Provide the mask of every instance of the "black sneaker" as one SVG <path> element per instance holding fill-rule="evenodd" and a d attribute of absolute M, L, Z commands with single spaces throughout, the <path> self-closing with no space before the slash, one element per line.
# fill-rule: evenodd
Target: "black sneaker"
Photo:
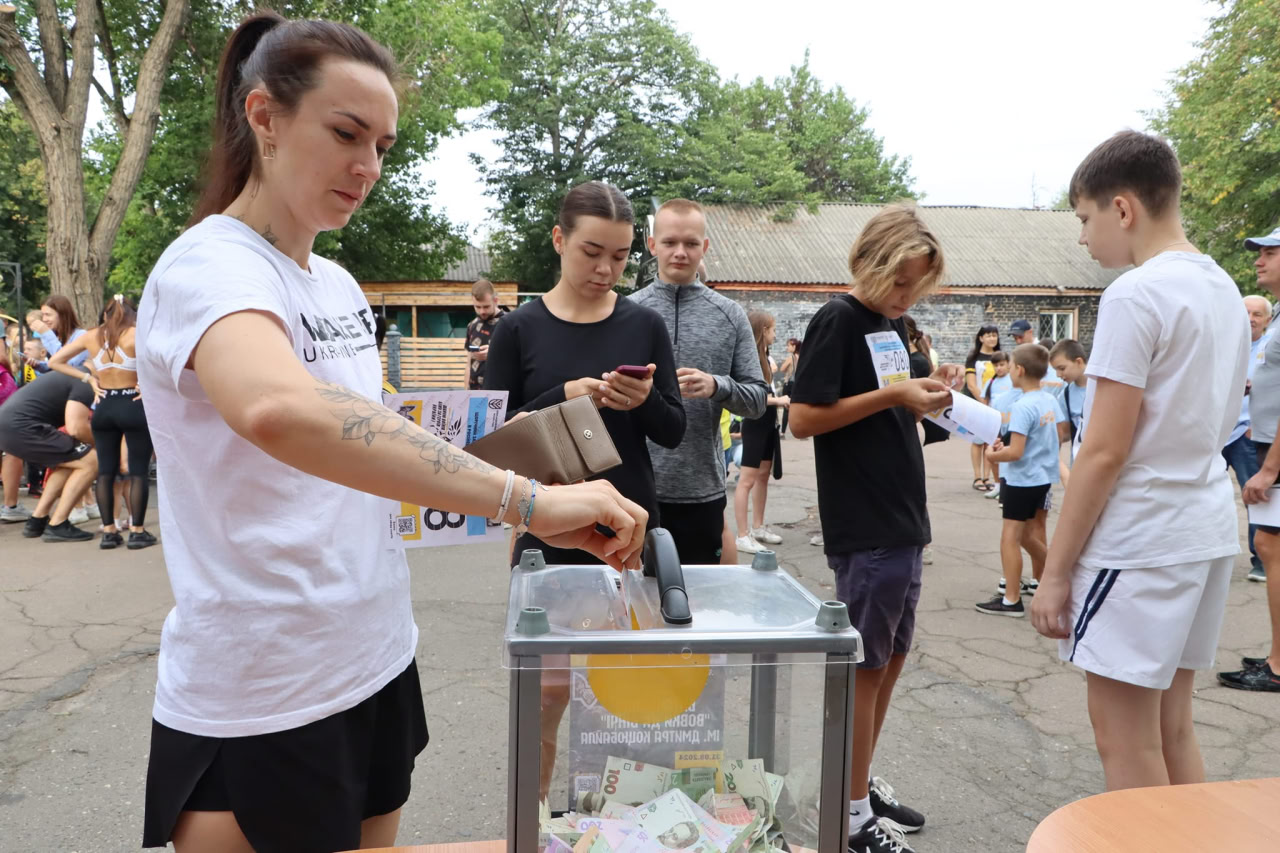
<path fill-rule="evenodd" d="M 49 516 L 39 517 L 33 516 L 26 520 L 22 534 L 26 538 L 39 538 L 44 533 L 49 521 Z"/>
<path fill-rule="evenodd" d="M 1242 667 L 1245 669 L 1251 669 L 1258 668 L 1268 663 L 1268 657 L 1242 657 L 1241 660 Z"/>
<path fill-rule="evenodd" d="M 122 545 L 124 541 L 122 535 L 118 532 L 104 532 L 100 541 L 100 549 L 107 550 L 114 549 Z"/>
<path fill-rule="evenodd" d="M 1020 595 L 1025 596 L 1031 594 L 1034 588 L 1026 581 L 1020 581 Z M 1002 597 L 1007 588 L 1006 581 L 1002 578 L 998 583 L 998 591 Z"/>
<path fill-rule="evenodd" d="M 56 525 L 49 524 L 44 530 L 42 537 L 45 542 L 57 542 L 86 541 L 94 539 L 94 534 L 73 525 L 68 519 L 61 523 Z"/>
<path fill-rule="evenodd" d="M 975 605 L 977 610 L 989 614 L 1020 618 L 1025 616 L 1025 608 L 1020 600 L 1011 605 L 1005 604 L 1001 594 L 986 602 L 981 602 Z"/>
<path fill-rule="evenodd" d="M 848 840 L 848 853 L 914 853 L 914 849 L 908 845 L 904 829 L 891 819 L 881 817 L 877 817 L 868 821 L 861 827 L 853 831 Z"/>
<path fill-rule="evenodd" d="M 1280 693 L 1280 677 L 1273 672 L 1268 664 L 1264 662 L 1262 666 L 1247 669 L 1237 672 L 1218 673 L 1218 678 L 1221 684 L 1227 687 L 1244 690 L 1263 692 L 1275 692 Z"/>
<path fill-rule="evenodd" d="M 145 548 L 157 544 L 157 540 L 152 534 L 144 530 L 130 533 L 127 546 L 128 550 L 136 550 Z"/>
<path fill-rule="evenodd" d="M 902 804 L 896 799 L 894 790 L 882 777 L 873 777 L 869 784 L 870 790 L 869 797 L 872 811 L 878 818 L 887 818 L 901 827 L 904 832 L 911 833 L 919 831 L 925 824 L 925 818 L 921 813 Z"/>

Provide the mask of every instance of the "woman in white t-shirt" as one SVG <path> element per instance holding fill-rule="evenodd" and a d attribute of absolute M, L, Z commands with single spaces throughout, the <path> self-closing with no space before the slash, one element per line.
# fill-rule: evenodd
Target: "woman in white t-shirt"
<path fill-rule="evenodd" d="M 148 775 L 144 846 L 173 845 L 181 851 L 322 851 L 393 845 L 415 758 L 427 741 L 405 556 L 386 547 L 380 532 L 386 498 L 453 512 L 502 518 L 558 547 L 587 549 L 616 566 L 636 564 L 648 516 L 604 481 L 550 489 L 483 464 L 383 407 L 373 313 L 353 278 L 336 264 L 310 253 L 316 234 L 345 226 L 380 176 L 382 157 L 394 140 L 398 113 L 392 56 L 354 26 L 261 14 L 248 19 L 232 34 L 222 59 L 215 96 L 217 113 L 208 180 L 189 229 L 162 254 L 146 285 L 137 320 L 138 373 L 159 460 L 158 496 L 167 567 L 175 598 L 161 640 Z M 598 523 L 617 531 L 612 540 L 596 532 Z"/>

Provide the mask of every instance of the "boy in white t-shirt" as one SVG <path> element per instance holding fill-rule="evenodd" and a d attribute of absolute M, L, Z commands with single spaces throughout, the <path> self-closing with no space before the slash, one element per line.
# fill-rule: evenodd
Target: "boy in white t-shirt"
<path fill-rule="evenodd" d="M 1204 781 L 1204 765 L 1192 725 L 1191 702 L 1194 670 L 1212 667 L 1234 558 L 1239 549 L 1233 492 L 1220 451 L 1235 424 L 1244 391 L 1250 333 L 1235 282 L 1215 263 L 1186 240 L 1179 214 L 1180 169 L 1175 153 L 1162 139 L 1126 130 L 1097 146 L 1076 170 L 1068 194 L 1083 228 L 1080 241 L 1105 268 L 1136 267 L 1118 278 L 1102 296 L 1090 361 L 1083 419 L 1086 430 L 1031 615 L 1040 634 L 1060 639 L 1060 655 L 1086 670 L 1090 717 L 1109 790 Z"/>

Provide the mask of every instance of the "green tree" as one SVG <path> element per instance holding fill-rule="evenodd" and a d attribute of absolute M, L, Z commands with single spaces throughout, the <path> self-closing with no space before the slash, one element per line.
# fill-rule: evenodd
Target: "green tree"
<path fill-rule="evenodd" d="M 672 172 L 662 190 L 664 198 L 679 195 L 710 202 L 734 203 L 793 202 L 811 205 L 821 201 L 885 202 L 914 196 L 909 159 L 885 154 L 883 141 L 868 126 L 869 113 L 838 86 L 828 89 L 811 73 L 807 51 L 803 63 L 770 84 L 759 78 L 746 85 L 732 80 L 706 101 L 672 164 Z"/>
<path fill-rule="evenodd" d="M 363 207 L 344 230 L 321 234 L 314 251 L 338 261 L 360 279 L 428 278 L 440 275 L 448 264 L 461 257 L 465 241 L 459 230 L 430 208 L 430 192 L 416 173 L 442 136 L 458 128 L 457 111 L 500 96 L 506 88 L 496 72 L 501 40 L 470 0 L 304 0 L 273 5 L 286 18 L 327 18 L 355 23 L 391 49 L 402 65 L 404 82 L 397 142 L 385 160 L 382 177 Z M 199 166 L 208 149 L 213 111 L 213 86 L 220 54 L 229 33 L 256 5 L 245 0 L 197 3 L 184 42 L 175 53 L 170 79 L 161 101 L 162 120 L 155 145 L 116 244 L 109 285 L 115 291 L 139 292 L 154 262 L 185 224 L 199 191 Z M 118 136 L 106 126 L 93 140 L 104 170 L 118 157 Z"/>
<path fill-rule="evenodd" d="M 678 146 L 683 124 L 714 89 L 715 73 L 652 0 L 493 0 L 492 9 L 503 40 L 501 73 L 510 83 L 510 94 L 488 107 L 482 123 L 501 132 L 502 158 L 492 165 L 476 160 L 492 195 L 498 200 L 501 229 L 489 243 L 495 255 L 495 274 L 512 276 L 526 288 L 543 290 L 555 283 L 559 263 L 549 240 L 560 200 L 570 187 L 584 180 L 599 179 L 615 184 L 633 200 L 639 217 L 648 211 L 647 199 L 657 190 L 663 165 Z"/>
<path fill-rule="evenodd" d="M 1201 55 L 1176 73 L 1166 107 L 1152 119 L 1153 127 L 1171 140 L 1183 167 L 1182 213 L 1190 238 L 1229 272 L 1242 288 L 1255 288 L 1254 253 L 1246 251 L 1241 243 L 1246 237 L 1269 232 L 1280 219 L 1280 0 L 1221 0 L 1222 13 L 1210 20 L 1207 36 L 1199 43 Z"/>
<path fill-rule="evenodd" d="M 23 268 L 23 297 L 27 306 L 38 307 L 38 302 L 48 291 L 48 272 L 45 255 L 45 238 L 48 200 L 44 184 L 44 170 L 36 140 L 33 133 L 13 102 L 7 99 L 0 102 L 0 139 L 6 140 L 0 147 L 0 261 L 18 262 Z M 7 271 L 0 271 L 0 303 L 11 313 L 17 310 L 16 303 L 11 301 L 13 279 Z"/>
<path fill-rule="evenodd" d="M 158 115 L 157 107 L 172 49 L 182 31 L 188 10 L 188 0 L 167 0 L 163 4 L 120 1 L 111 7 L 127 6 L 138 21 L 140 35 L 128 45 L 116 43 L 124 34 L 113 30 L 101 0 L 78 0 L 60 5 L 56 0 L 37 0 L 25 7 L 21 18 L 13 5 L 0 5 L 0 85 L 34 131 L 45 172 L 45 186 L 48 196 L 46 259 L 52 291 L 70 297 L 81 317 L 95 317 L 102 301 L 102 287 L 113 244 L 150 150 Z M 85 130 L 91 86 L 107 104 L 120 137 L 119 154 L 98 203 L 89 208 L 83 169 Z M 97 78 L 102 69 L 109 76 L 106 85 Z"/>

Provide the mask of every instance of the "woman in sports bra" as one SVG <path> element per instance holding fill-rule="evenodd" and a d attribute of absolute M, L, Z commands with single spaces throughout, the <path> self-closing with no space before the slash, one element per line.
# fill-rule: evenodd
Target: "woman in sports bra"
<path fill-rule="evenodd" d="M 156 538 L 143 527 L 149 495 L 148 473 L 153 447 L 138 386 L 135 343 L 136 309 L 122 296 L 116 295 L 103 311 L 103 324 L 63 346 L 50 360 L 50 368 L 93 384 L 96 403 L 91 421 L 99 462 L 96 495 L 104 523 L 100 549 L 113 549 L 126 542 L 115 521 L 114 486 L 120 470 L 122 438 L 127 442 L 130 530 L 127 547 L 136 550 L 156 544 Z M 79 352 L 86 350 L 90 356 L 86 363 L 91 372 L 86 375 L 69 364 Z"/>

